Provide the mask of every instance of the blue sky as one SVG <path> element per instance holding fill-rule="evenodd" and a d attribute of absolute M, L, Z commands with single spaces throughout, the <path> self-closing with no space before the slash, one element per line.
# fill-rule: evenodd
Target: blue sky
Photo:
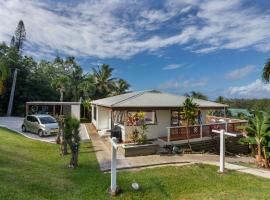
<path fill-rule="evenodd" d="M 217 96 L 253 98 L 270 97 L 270 86 L 260 80 L 262 69 L 266 59 L 270 58 L 269 52 L 270 48 L 270 1 L 264 0 L 173 0 L 126 1 L 118 0 L 104 0 L 86 1 L 64 0 L 60 1 L 0 0 L 0 40 L 9 43 L 10 39 L 19 20 L 24 19 L 27 32 L 27 42 L 24 48 L 24 54 L 33 56 L 38 59 L 51 59 L 57 54 L 65 56 L 75 56 L 86 72 L 103 63 L 107 63 L 116 69 L 113 75 L 125 78 L 132 86 L 132 90 L 138 90 L 155 89 L 180 94 L 194 90 L 203 92 L 213 98 Z"/>

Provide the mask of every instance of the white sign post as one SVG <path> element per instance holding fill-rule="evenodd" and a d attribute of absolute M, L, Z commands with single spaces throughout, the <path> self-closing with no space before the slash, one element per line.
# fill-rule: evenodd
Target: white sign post
<path fill-rule="evenodd" d="M 238 135 L 236 134 L 225 132 L 225 130 L 223 129 L 221 130 L 212 130 L 212 132 L 220 134 L 220 167 L 219 171 L 220 173 L 224 173 L 225 165 L 225 135 L 232 136 L 232 137 L 236 137 Z"/>
<path fill-rule="evenodd" d="M 112 139 L 111 137 L 111 146 L 112 144 L 111 153 L 112 157 L 111 158 L 111 185 L 109 189 L 109 193 L 114 196 L 120 191 L 118 187 L 117 186 L 117 147 L 118 149 L 117 144 L 117 140 L 114 136 Z"/>

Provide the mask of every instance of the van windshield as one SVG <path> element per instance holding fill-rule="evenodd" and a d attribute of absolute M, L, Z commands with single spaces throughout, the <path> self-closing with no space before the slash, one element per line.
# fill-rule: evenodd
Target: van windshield
<path fill-rule="evenodd" d="M 41 123 L 42 124 L 46 124 L 57 123 L 55 119 L 51 117 L 41 117 L 39 118 Z"/>

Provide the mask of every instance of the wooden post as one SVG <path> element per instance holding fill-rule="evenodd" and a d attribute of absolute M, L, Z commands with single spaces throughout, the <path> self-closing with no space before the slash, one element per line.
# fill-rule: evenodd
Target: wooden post
<path fill-rule="evenodd" d="M 120 189 L 121 188 L 117 187 L 117 147 L 117 140 L 114 136 L 111 140 L 111 171 L 111 185 L 109 189 L 109 193 L 113 196 L 118 195 L 116 194 L 120 193 Z"/>
<path fill-rule="evenodd" d="M 219 171 L 220 173 L 224 173 L 225 163 L 225 139 L 224 134 L 225 130 L 221 130 L 220 133 L 220 167 Z"/>
<path fill-rule="evenodd" d="M 167 143 L 170 144 L 170 127 L 167 127 Z"/>
<path fill-rule="evenodd" d="M 220 173 L 224 173 L 225 167 L 225 135 L 236 137 L 238 135 L 231 133 L 225 132 L 225 130 L 223 129 L 221 130 L 212 130 L 212 132 L 220 134 L 220 166 L 219 171 Z"/>
<path fill-rule="evenodd" d="M 202 140 L 203 134 L 202 136 L 203 132 L 203 126 L 204 125 L 200 124 L 200 137 Z"/>

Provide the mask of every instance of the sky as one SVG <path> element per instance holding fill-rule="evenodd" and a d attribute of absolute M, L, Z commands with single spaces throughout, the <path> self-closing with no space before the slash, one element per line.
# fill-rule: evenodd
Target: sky
<path fill-rule="evenodd" d="M 24 21 L 27 34 L 27 40 L 24 46 L 23 53 L 39 60 L 44 59 L 53 59 L 56 55 L 67 56 L 74 56 L 86 72 L 91 72 L 92 68 L 105 63 L 115 68 L 113 75 L 127 80 L 131 85 L 133 91 L 154 89 L 166 92 L 181 94 L 192 91 L 201 91 L 213 99 L 220 95 L 235 98 L 270 98 L 270 85 L 261 82 L 261 72 L 266 61 L 270 56 L 270 0 L 264 0 L 127 0 L 10 0 L 0 0 L 0 41 L 5 41 L 8 45 L 20 18 Z"/>

